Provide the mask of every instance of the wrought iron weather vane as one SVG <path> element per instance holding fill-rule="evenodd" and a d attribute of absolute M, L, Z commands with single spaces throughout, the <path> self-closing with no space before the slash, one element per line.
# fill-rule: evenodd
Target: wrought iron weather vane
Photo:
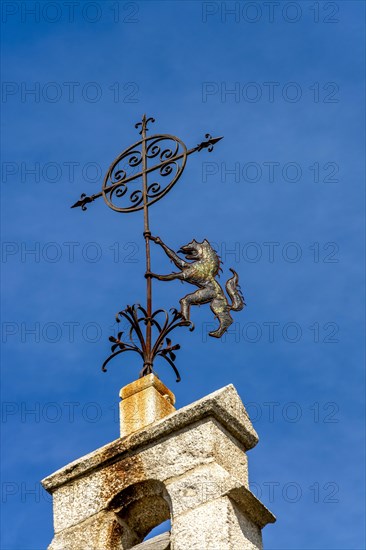
<path fill-rule="evenodd" d="M 170 191 L 183 173 L 188 155 L 206 149 L 211 152 L 214 146 L 223 137 L 213 138 L 207 133 L 204 141 L 189 150 L 179 138 L 168 134 L 158 134 L 147 137 L 148 124 L 155 122 L 154 118 L 144 115 L 141 121 L 134 126 L 140 130 L 141 139 L 123 151 L 112 163 L 105 176 L 101 192 L 90 196 L 82 194 L 80 198 L 71 208 L 81 207 L 83 211 L 87 210 L 87 205 L 102 196 L 108 206 L 117 212 L 128 213 L 143 210 L 146 259 L 146 309 L 139 304 L 135 304 L 117 313 L 116 321 L 127 320 L 130 326 L 127 337 L 123 337 L 123 331 L 108 339 L 112 342 L 111 355 L 103 362 L 102 370 L 106 372 L 106 365 L 116 356 L 127 351 L 137 352 L 143 360 L 143 366 L 139 377 L 152 373 L 154 359 L 159 356 L 165 359 L 173 369 L 179 382 L 180 376 L 175 364 L 175 351 L 180 348 L 179 344 L 173 345 L 168 335 L 177 327 L 189 326 L 192 331 L 194 326 L 190 319 L 190 306 L 203 303 L 210 303 L 211 309 L 220 322 L 220 327 L 209 335 L 219 338 L 233 321 L 230 315 L 230 310 L 238 311 L 245 306 L 238 284 L 238 275 L 232 270 L 233 276 L 226 284 L 226 289 L 231 299 L 230 304 L 216 278 L 220 269 L 220 259 L 207 240 L 200 243 L 193 241 L 177 252 L 185 255 L 186 261 L 181 258 L 158 238 L 151 235 L 149 223 L 149 208 Z M 153 312 L 152 303 L 152 281 L 153 277 L 163 281 L 178 279 L 188 282 L 198 287 L 197 291 L 184 297 L 180 302 L 181 312 L 172 307 L 169 313 L 161 308 Z M 166 276 L 151 273 L 150 240 L 160 245 L 180 271 Z"/>

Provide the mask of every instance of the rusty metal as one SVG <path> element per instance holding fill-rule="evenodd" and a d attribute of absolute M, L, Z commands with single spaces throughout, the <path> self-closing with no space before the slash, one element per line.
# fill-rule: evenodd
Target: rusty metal
<path fill-rule="evenodd" d="M 123 339 L 123 331 L 118 332 L 117 337 L 111 336 L 111 355 L 103 362 L 102 370 L 106 372 L 106 365 L 115 357 L 123 352 L 132 351 L 138 353 L 143 361 L 143 367 L 140 373 L 140 377 L 154 372 L 153 365 L 155 357 L 163 357 L 173 369 L 179 382 L 180 376 L 175 364 L 175 351 L 181 348 L 178 344 L 173 345 L 168 335 L 176 328 L 186 326 L 193 330 L 194 326 L 184 313 L 184 309 L 180 312 L 172 308 L 169 313 L 161 308 L 153 313 L 152 302 L 152 281 L 153 277 L 162 279 L 151 272 L 150 240 L 158 241 L 151 236 L 149 224 L 149 207 L 168 193 L 180 178 L 186 165 L 187 157 L 206 148 L 210 153 L 222 137 L 213 138 L 210 134 L 205 134 L 205 140 L 188 150 L 185 144 L 177 137 L 169 134 L 159 134 L 147 137 L 148 124 L 156 122 L 154 118 L 143 115 L 142 120 L 135 125 L 142 138 L 126 149 L 113 161 L 105 175 L 101 192 L 88 196 L 84 193 L 71 207 L 86 210 L 88 205 L 101 196 L 110 208 L 117 212 L 128 213 L 143 210 L 144 220 L 143 236 L 145 241 L 146 265 L 146 309 L 138 304 L 128 307 L 117 314 L 116 319 L 118 323 L 124 318 L 129 324 L 128 337 Z M 163 316 L 163 322 L 158 321 L 159 316 Z"/>

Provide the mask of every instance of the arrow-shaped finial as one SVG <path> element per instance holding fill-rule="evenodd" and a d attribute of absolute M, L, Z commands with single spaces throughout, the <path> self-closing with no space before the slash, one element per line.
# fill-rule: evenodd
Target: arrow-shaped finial
<path fill-rule="evenodd" d="M 80 198 L 76 203 L 71 206 L 71 208 L 81 207 L 83 211 L 87 210 L 86 204 L 93 202 L 96 197 L 95 195 L 90 196 L 86 196 L 86 195 L 87 194 L 83 193 Z"/>
<path fill-rule="evenodd" d="M 197 151 L 199 152 L 200 151 L 204 148 L 208 148 L 208 152 L 212 152 L 214 145 L 222 139 L 223 139 L 223 136 L 216 138 L 212 138 L 211 134 L 206 134 L 205 137 L 206 137 L 206 141 L 201 142 L 197 147 Z"/>

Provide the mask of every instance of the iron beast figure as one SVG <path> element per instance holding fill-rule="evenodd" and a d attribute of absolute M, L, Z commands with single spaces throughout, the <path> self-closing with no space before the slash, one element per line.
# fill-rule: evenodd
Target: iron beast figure
<path fill-rule="evenodd" d="M 167 255 L 180 270 L 167 275 L 159 275 L 150 272 L 146 272 L 146 277 L 151 277 L 162 281 L 181 280 L 197 286 L 198 290 L 183 297 L 180 301 L 182 315 L 185 320 L 190 321 L 190 306 L 210 303 L 210 307 L 220 324 L 217 330 L 210 332 L 209 335 L 219 339 L 233 322 L 230 311 L 239 311 L 244 308 L 245 302 L 238 284 L 239 278 L 237 273 L 232 269 L 233 276 L 226 283 L 226 289 L 231 301 L 230 305 L 220 284 L 214 278 L 219 275 L 220 265 L 220 258 L 207 240 L 200 243 L 194 240 L 190 243 L 181 247 L 178 252 L 184 255 L 186 260 L 182 259 L 159 238 L 149 235 L 151 240 L 162 247 Z"/>

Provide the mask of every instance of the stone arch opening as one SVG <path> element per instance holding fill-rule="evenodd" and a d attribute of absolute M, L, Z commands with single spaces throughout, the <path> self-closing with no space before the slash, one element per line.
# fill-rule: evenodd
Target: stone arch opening
<path fill-rule="evenodd" d="M 109 510 L 114 512 L 119 526 L 119 534 L 122 544 L 121 549 L 126 550 L 130 549 L 144 541 L 145 538 L 153 529 L 171 518 L 171 500 L 164 484 L 158 480 L 146 480 L 132 485 L 118 493 L 111 501 L 108 506 Z"/>

